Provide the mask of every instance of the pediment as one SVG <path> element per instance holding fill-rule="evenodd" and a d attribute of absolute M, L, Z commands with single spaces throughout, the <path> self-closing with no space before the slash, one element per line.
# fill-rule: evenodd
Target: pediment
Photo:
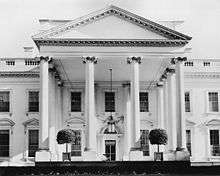
<path fill-rule="evenodd" d="M 84 118 L 80 117 L 72 117 L 68 119 L 64 122 L 68 125 L 67 126 L 69 125 L 76 124 L 84 124 L 85 122 Z"/>
<path fill-rule="evenodd" d="M 186 119 L 186 125 L 187 127 L 191 127 L 195 125 L 196 123 L 188 119 Z"/>
<path fill-rule="evenodd" d="M 11 119 L 5 118 L 1 118 L 0 121 L 0 126 L 14 127 L 13 126 L 15 125 L 15 121 L 14 123 Z"/>
<path fill-rule="evenodd" d="M 206 122 L 205 123 L 206 126 L 220 126 L 220 119 L 213 119 L 211 120 L 210 120 Z"/>
<path fill-rule="evenodd" d="M 123 39 L 132 40 L 130 39 L 154 40 L 189 40 L 192 38 L 178 32 L 156 23 L 122 9 L 111 5 L 106 8 L 74 20 L 61 25 L 57 26 L 33 36 L 34 41 L 41 39 L 119 39 L 117 40 Z"/>
<path fill-rule="evenodd" d="M 38 127 L 39 125 L 39 120 L 35 118 L 33 118 L 28 120 L 24 122 L 23 123 L 23 124 L 25 127 L 32 126 Z"/>

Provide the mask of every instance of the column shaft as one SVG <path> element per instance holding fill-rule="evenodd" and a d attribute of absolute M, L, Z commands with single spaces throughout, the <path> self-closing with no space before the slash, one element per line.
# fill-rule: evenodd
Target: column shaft
<path fill-rule="evenodd" d="M 176 66 L 176 101 L 177 123 L 177 147 L 180 148 L 186 148 L 186 132 L 185 125 L 184 108 L 184 79 L 183 64 L 179 61 L 177 61 Z"/>
<path fill-rule="evenodd" d="M 86 132 L 86 137 L 87 135 L 86 144 L 86 150 L 95 151 L 96 151 L 96 127 L 95 108 L 95 104 L 94 85 L 94 61 L 90 60 L 86 60 L 85 63 L 86 86 L 85 87 L 85 106 L 86 124 L 87 125 Z"/>
<path fill-rule="evenodd" d="M 176 98 L 175 81 L 175 74 L 169 74 L 168 79 L 168 121 L 169 119 L 168 128 L 168 149 L 171 150 L 175 150 L 176 148 Z"/>
<path fill-rule="evenodd" d="M 40 129 L 39 144 L 39 148 L 43 150 L 47 150 L 49 149 L 48 147 L 49 123 L 49 82 L 48 63 L 48 59 L 44 58 L 41 58 L 40 65 L 40 118 L 39 123 Z"/>
<path fill-rule="evenodd" d="M 164 129 L 164 105 L 163 92 L 163 88 L 162 86 L 158 86 L 157 90 L 158 96 L 157 94 L 158 109 L 157 108 L 158 112 L 158 128 L 160 128 Z"/>

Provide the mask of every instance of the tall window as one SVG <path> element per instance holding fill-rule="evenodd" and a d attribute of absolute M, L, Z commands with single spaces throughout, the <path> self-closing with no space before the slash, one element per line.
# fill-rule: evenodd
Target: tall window
<path fill-rule="evenodd" d="M 75 136 L 76 136 L 75 140 L 71 145 L 71 156 L 81 156 L 81 131 L 79 130 L 74 130 Z"/>
<path fill-rule="evenodd" d="M 29 91 L 29 112 L 39 112 L 39 92 L 37 91 Z"/>
<path fill-rule="evenodd" d="M 105 92 L 105 112 L 115 112 L 115 92 Z"/>
<path fill-rule="evenodd" d="M 190 92 L 185 92 L 185 112 L 190 112 Z"/>
<path fill-rule="evenodd" d="M 140 92 L 139 96 L 140 94 L 140 112 L 149 112 L 149 105 L 148 96 L 148 92 Z"/>
<path fill-rule="evenodd" d="M 219 130 L 210 130 L 210 142 L 211 152 L 212 156 L 220 156 L 220 152 L 219 141 Z"/>
<path fill-rule="evenodd" d="M 9 99 L 10 93 L 9 91 L 1 91 L 0 94 L 0 112 L 9 112 L 10 110 L 10 103 Z"/>
<path fill-rule="evenodd" d="M 143 151 L 143 155 L 145 156 L 149 156 L 149 130 L 140 130 L 141 134 L 140 140 L 141 146 L 141 150 Z"/>
<path fill-rule="evenodd" d="M 209 111 L 212 112 L 218 112 L 219 110 L 219 109 L 218 105 L 219 107 L 218 102 L 218 92 L 210 92 L 208 93 L 209 105 Z"/>
<path fill-rule="evenodd" d="M 186 130 L 186 146 L 188 151 L 189 151 L 191 157 L 191 131 L 190 130 Z"/>
<path fill-rule="evenodd" d="M 9 157 L 9 130 L 0 130 L 0 157 Z"/>
<path fill-rule="evenodd" d="M 81 92 L 71 92 L 71 112 L 81 112 Z"/>
<path fill-rule="evenodd" d="M 38 130 L 29 130 L 28 145 L 28 157 L 35 157 L 35 152 L 38 150 L 39 146 L 39 141 L 38 143 L 39 139 L 39 134 Z"/>

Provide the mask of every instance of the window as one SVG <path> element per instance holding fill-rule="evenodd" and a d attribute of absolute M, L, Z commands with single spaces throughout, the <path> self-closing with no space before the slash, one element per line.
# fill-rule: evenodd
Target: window
<path fill-rule="evenodd" d="M 9 157 L 9 130 L 0 130 L 0 157 Z"/>
<path fill-rule="evenodd" d="M 194 65 L 193 62 L 187 61 L 189 62 L 186 62 L 185 61 L 184 66 L 193 66 Z"/>
<path fill-rule="evenodd" d="M 105 112 L 115 112 L 115 92 L 105 92 Z"/>
<path fill-rule="evenodd" d="M 39 134 L 38 130 L 29 130 L 28 145 L 28 157 L 35 157 L 35 152 L 38 150 L 39 146 L 39 141 L 38 143 L 39 139 Z"/>
<path fill-rule="evenodd" d="M 210 130 L 210 142 L 211 152 L 212 156 L 220 156 L 220 152 L 219 141 L 219 130 Z"/>
<path fill-rule="evenodd" d="M 190 92 L 185 92 L 185 112 L 190 112 L 191 111 L 190 108 Z"/>
<path fill-rule="evenodd" d="M 191 157 L 191 131 L 190 130 L 186 130 L 186 146 L 188 151 L 189 151 Z"/>
<path fill-rule="evenodd" d="M 79 130 L 74 130 L 75 136 L 76 136 L 75 140 L 71 145 L 71 156 L 81 156 L 81 131 Z"/>
<path fill-rule="evenodd" d="M 10 105 L 9 98 L 10 92 L 8 91 L 3 91 L 1 92 L 0 93 L 0 112 L 9 112 L 10 110 Z"/>
<path fill-rule="evenodd" d="M 219 109 L 218 105 L 219 107 L 218 102 L 218 92 L 210 92 L 208 93 L 209 107 L 209 111 L 212 112 L 218 112 L 219 110 Z"/>
<path fill-rule="evenodd" d="M 81 112 L 81 92 L 71 92 L 71 112 Z"/>
<path fill-rule="evenodd" d="M 39 92 L 37 91 L 29 91 L 29 110 L 28 108 L 29 112 L 39 112 Z"/>
<path fill-rule="evenodd" d="M 141 146 L 141 150 L 143 151 L 143 155 L 145 156 L 149 156 L 149 130 L 140 130 L 141 134 L 140 140 Z"/>
<path fill-rule="evenodd" d="M 139 97 L 140 95 L 140 112 L 149 112 L 149 107 L 148 96 L 148 92 L 140 92 Z"/>

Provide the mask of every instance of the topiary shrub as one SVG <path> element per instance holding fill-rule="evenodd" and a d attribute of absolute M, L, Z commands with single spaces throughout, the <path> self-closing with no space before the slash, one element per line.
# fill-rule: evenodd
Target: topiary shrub
<path fill-rule="evenodd" d="M 70 143 L 74 142 L 76 137 L 74 131 L 70 129 L 64 129 L 60 130 L 57 134 L 57 139 L 56 139 L 59 145 L 60 144 L 66 144 L 66 150 L 66 154 L 68 151 L 68 146 L 67 144 Z"/>
<path fill-rule="evenodd" d="M 154 129 L 150 131 L 149 136 L 150 143 L 153 145 L 157 145 L 158 147 L 158 153 L 159 151 L 159 145 L 166 145 L 167 143 L 168 137 L 166 131 L 167 130 L 161 129 Z"/>

